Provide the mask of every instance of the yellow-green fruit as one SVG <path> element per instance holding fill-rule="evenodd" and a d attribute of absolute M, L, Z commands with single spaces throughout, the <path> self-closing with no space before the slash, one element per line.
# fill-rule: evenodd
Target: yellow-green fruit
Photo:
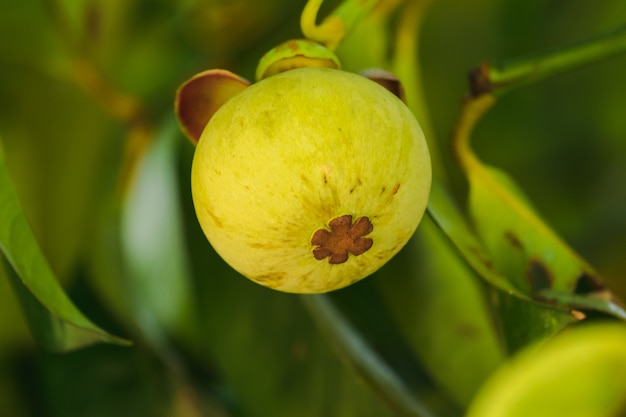
<path fill-rule="evenodd" d="M 425 210 L 431 183 L 430 157 L 420 126 L 406 106 L 395 96 L 379 85 L 361 76 L 333 69 L 303 68 L 288 71 L 262 80 L 231 99 L 215 113 L 207 125 L 197 145 L 192 168 L 192 192 L 197 216 L 206 236 L 223 259 L 243 275 L 258 283 L 282 291 L 301 293 L 316 293 L 329 291 L 349 285 L 376 271 L 404 246 L 414 232 Z"/>

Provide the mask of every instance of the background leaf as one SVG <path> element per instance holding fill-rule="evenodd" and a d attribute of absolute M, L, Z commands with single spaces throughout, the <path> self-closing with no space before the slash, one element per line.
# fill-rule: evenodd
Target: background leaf
<path fill-rule="evenodd" d="M 408 248 L 392 261 L 387 278 L 376 281 L 394 318 L 415 354 L 442 389 L 455 400 L 459 406 L 466 406 L 473 397 L 477 388 L 503 360 L 504 351 L 499 331 L 492 319 L 487 304 L 485 288 L 433 223 L 425 218 L 420 225 L 416 236 Z M 461 351 L 456 347 L 460 345 L 465 346 Z"/>
<path fill-rule="evenodd" d="M 461 212 L 441 183 L 434 181 L 431 188 L 431 192 L 427 212 L 434 223 L 443 231 L 463 257 L 466 262 L 483 278 L 496 287 L 505 292 L 524 298 L 524 294 L 517 289 L 493 268 L 493 261 Z"/>
<path fill-rule="evenodd" d="M 564 305 L 573 308 L 574 304 L 559 303 L 555 305 L 538 302 L 512 285 L 495 267 L 491 258 L 450 197 L 441 185 L 435 182 L 432 188 L 428 211 L 429 215 L 444 233 L 470 267 L 492 287 L 485 289 L 494 316 L 493 321 L 503 344 L 503 349 L 508 353 L 514 352 L 532 341 L 548 337 L 559 332 L 565 327 L 575 322 L 575 318 Z M 599 307 L 597 302 L 592 309 Z M 456 277 L 458 273 L 451 275 Z"/>
<path fill-rule="evenodd" d="M 370 347 L 366 341 L 337 308 L 329 296 L 322 294 L 302 296 L 301 299 L 321 331 L 346 365 L 357 375 L 361 377 L 389 406 L 399 414 L 409 417 L 428 417 L 432 415 L 424 399 L 414 396 L 396 372 Z"/>
<path fill-rule="evenodd" d="M 45 348 L 56 351 L 67 351 L 98 342 L 127 344 L 128 342 L 107 333 L 95 325 L 80 312 L 66 295 L 56 279 L 40 250 L 20 206 L 4 162 L 4 153 L 0 145 L 0 217 L 2 221 L 0 231 L 0 246 L 9 266 L 8 274 L 20 300 L 33 335 Z"/>
<path fill-rule="evenodd" d="M 469 142 L 475 124 L 494 103 L 494 98 L 489 94 L 465 99 L 453 136 L 453 144 L 458 160 L 466 175 L 469 183 L 469 211 L 478 235 L 492 258 L 493 268 L 510 282 L 517 290 L 530 297 L 540 300 L 536 294 L 544 290 L 568 293 L 584 293 L 588 296 L 602 290 L 605 294 L 604 301 L 611 304 L 601 309 L 612 314 L 621 309 L 612 299 L 610 292 L 606 292 L 604 285 L 596 272 L 543 222 L 535 213 L 521 191 L 506 174 L 499 170 L 483 165 L 470 148 Z M 599 303 L 597 298 L 586 306 L 593 310 Z M 574 306 L 556 304 L 557 308 L 569 309 Z M 564 297 L 552 298 L 552 302 L 565 301 Z M 623 316 L 620 312 L 617 317 Z"/>
<path fill-rule="evenodd" d="M 186 333 L 197 324 L 194 320 L 193 290 L 183 228 L 179 186 L 177 149 L 183 145 L 189 146 L 182 141 L 178 126 L 174 117 L 167 118 L 157 132 L 147 131 L 149 145 L 139 160 L 125 199 L 121 216 L 121 247 L 126 274 L 126 285 L 137 322 L 149 337 L 160 337 L 150 332 L 163 332 L 180 335 Z"/>
<path fill-rule="evenodd" d="M 508 278 L 513 285 L 524 293 L 542 299 L 536 295 L 544 290 L 548 290 L 571 294 L 584 287 L 591 288 L 585 292 L 601 291 L 605 288 L 598 274 L 548 227 L 534 212 L 520 195 L 521 193 L 503 173 L 487 167 L 476 167 L 468 172 L 470 184 L 470 202 L 471 214 L 479 234 L 489 251 L 493 260 L 495 269 Z M 622 318 L 626 316 L 626 312 L 614 302 L 609 291 L 604 300 L 598 299 L 584 307 L 593 310 L 602 303 L 601 311 Z M 551 298 L 559 306 L 574 308 L 565 298 Z M 575 305 L 579 308 L 583 307 L 580 301 Z"/>
<path fill-rule="evenodd" d="M 493 289 L 491 293 L 491 300 L 497 322 L 504 340 L 507 352 L 513 354 L 529 344 L 550 338 L 559 333 L 582 318 L 574 316 L 568 308 L 556 307 L 520 298 L 515 295 Z"/>
<path fill-rule="evenodd" d="M 551 288 L 562 291 L 573 292 L 579 279 L 584 279 L 588 276 L 595 277 L 595 272 L 581 259 L 539 219 L 525 201 L 519 197 L 521 193 L 504 174 L 489 167 L 476 166 L 468 170 L 468 177 L 470 185 L 470 208 L 473 221 L 482 240 L 489 251 L 495 263 L 494 267 L 510 280 L 513 285 L 524 293 L 529 294 L 547 288 Z"/>

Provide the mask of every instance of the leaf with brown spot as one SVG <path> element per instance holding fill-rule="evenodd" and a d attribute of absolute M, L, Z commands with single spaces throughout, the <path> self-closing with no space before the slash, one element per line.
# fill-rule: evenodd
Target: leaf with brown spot
<path fill-rule="evenodd" d="M 536 292 L 549 288 L 560 293 L 570 294 L 574 292 L 581 275 L 598 277 L 597 272 L 544 222 L 535 211 L 524 194 L 504 172 L 484 164 L 478 159 L 471 149 L 469 142 L 472 129 L 482 115 L 493 103 L 493 98 L 487 96 L 479 99 L 466 101 L 453 136 L 453 143 L 457 158 L 467 177 L 470 189 L 469 196 L 469 210 L 478 236 L 493 264 L 494 269 L 519 291 L 528 296 L 534 297 Z M 568 309 L 572 307 L 562 297 L 556 299 L 556 307 Z M 605 306 L 602 310 L 615 312 L 613 306 Z M 614 315 L 620 318 L 624 316 L 622 311 Z M 558 304 L 563 300 L 566 304 Z"/>
<path fill-rule="evenodd" d="M 491 256 L 495 268 L 517 288 L 529 296 L 538 289 L 536 280 L 538 269 L 533 267 L 541 264 L 542 270 L 551 271 L 551 287 L 562 291 L 573 292 L 579 276 L 583 273 L 598 276 L 593 268 L 567 245 L 534 211 L 515 184 L 501 171 L 481 164 L 477 164 L 466 171 L 470 185 L 470 213 L 478 234 Z"/>
<path fill-rule="evenodd" d="M 434 180 L 431 190 L 428 209 L 429 216 L 445 234 L 471 268 L 497 291 L 490 291 L 490 302 L 496 314 L 494 318 L 498 322 L 507 349 L 512 352 L 524 346 L 530 342 L 548 337 L 559 332 L 575 320 L 566 308 L 544 300 L 540 302 L 536 300 L 537 294 L 523 292 L 512 285 L 509 279 L 496 269 L 494 261 L 444 187 Z M 451 285 L 455 288 L 461 277 L 460 271 L 455 272 L 447 271 L 437 275 L 446 276 L 452 273 L 454 277 L 454 283 L 445 288 L 449 293 Z M 453 265 L 453 259 L 444 261 L 445 268 L 450 269 Z M 430 295 L 426 299 L 432 299 L 435 295 Z M 433 242 L 429 242 L 429 246 L 433 246 Z"/>
<path fill-rule="evenodd" d="M 241 92 L 250 85 L 248 81 L 229 71 L 220 69 L 212 69 L 197 74 L 181 85 L 177 92 L 175 102 L 175 111 L 182 129 L 185 134 L 193 144 L 197 143 L 206 125 L 218 109 L 230 99 Z"/>
<path fill-rule="evenodd" d="M 537 292 L 542 290 L 549 289 L 552 285 L 552 273 L 548 268 L 541 260 L 535 259 L 531 259 L 527 269 L 527 277 L 529 281 L 533 294 Z"/>

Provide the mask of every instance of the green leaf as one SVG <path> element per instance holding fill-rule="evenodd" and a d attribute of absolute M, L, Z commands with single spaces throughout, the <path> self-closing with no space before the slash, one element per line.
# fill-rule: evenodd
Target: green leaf
<path fill-rule="evenodd" d="M 3 38 L 10 37 L 12 42 L 4 42 L 0 44 L 0 59 L 4 63 L 8 61 L 20 62 L 35 65 L 48 64 L 54 60 L 58 61 L 62 60 L 64 51 L 55 33 L 44 4 L 40 2 L 30 1 L 20 2 L 1 2 L 0 7 L 0 34 Z M 24 30 L 24 22 L 31 24 L 31 30 Z"/>
<path fill-rule="evenodd" d="M 465 101 L 454 137 L 455 150 L 469 183 L 469 210 L 475 229 L 491 260 L 493 269 L 507 280 L 516 291 L 541 302 L 540 292 L 546 290 L 564 293 L 585 292 L 587 297 L 598 291 L 610 295 L 605 289 L 597 272 L 556 234 L 534 211 L 523 193 L 505 173 L 481 163 L 469 147 L 470 134 L 476 122 L 493 103 L 493 97 L 486 96 Z M 597 310 L 623 318 L 624 313 L 610 296 L 603 301 L 597 297 L 593 303 L 589 303 L 584 307 Z M 564 296 L 550 300 L 556 308 L 573 309 L 580 305 L 580 300 L 574 305 L 570 305 Z"/>
<path fill-rule="evenodd" d="M 548 288 L 569 292 L 573 292 L 579 280 L 586 276 L 598 276 L 595 272 L 540 219 L 523 199 L 519 197 L 520 193 L 503 172 L 484 166 L 476 166 L 467 173 L 470 184 L 470 211 L 479 235 L 489 251 L 494 262 L 494 267 L 509 279 L 514 286 L 527 295 Z"/>
<path fill-rule="evenodd" d="M 378 395 L 353 372 L 342 363 L 315 327 L 296 296 L 263 288 L 221 265 L 213 256 L 209 256 L 211 264 L 203 275 L 204 287 L 199 293 L 204 301 L 202 316 L 205 320 L 201 333 L 205 341 L 205 360 L 208 352 L 218 364 L 227 385 L 236 395 L 235 400 L 241 415 L 251 416 L 302 417 L 326 416 L 331 417 L 386 417 L 399 416 Z"/>
<path fill-rule="evenodd" d="M 428 209 L 429 215 L 447 236 L 467 263 L 479 275 L 490 284 L 489 299 L 496 314 L 494 320 L 499 323 L 499 327 L 508 351 L 512 352 L 524 346 L 531 341 L 554 334 L 576 320 L 569 312 L 569 309 L 554 303 L 543 304 L 518 290 L 503 276 L 494 268 L 494 262 L 472 230 L 444 188 L 439 183 L 433 183 Z"/>
<path fill-rule="evenodd" d="M 519 297 L 509 293 L 493 289 L 490 299 L 504 338 L 508 352 L 513 353 L 531 343 L 551 337 L 570 325 L 580 320 L 572 314 L 568 308 L 553 306 Z"/>
<path fill-rule="evenodd" d="M 587 417 L 610 417 L 623 415 L 626 411 L 626 328 L 622 325 L 596 323 L 577 327 L 569 330 L 545 343 L 524 350 L 505 366 L 498 370 L 482 388 L 468 412 L 467 417 L 543 417 L 564 416 Z"/>
<path fill-rule="evenodd" d="M 470 188 L 470 208 L 478 232 L 494 260 L 494 267 L 509 279 L 516 288 L 538 300 L 552 303 L 566 308 L 595 310 L 621 318 L 626 318 L 626 312 L 619 306 L 610 292 L 605 289 L 597 272 L 546 225 L 535 213 L 512 181 L 502 172 L 489 167 L 475 167 L 469 174 Z M 589 292 L 574 297 L 553 297 L 549 300 L 542 293 L 546 291 L 572 295 L 582 287 L 591 287 Z M 596 292 L 601 292 L 605 299 L 593 298 Z"/>
<path fill-rule="evenodd" d="M 406 385 L 399 377 L 374 351 L 357 331 L 338 310 L 328 296 L 322 295 L 309 295 L 301 297 L 321 331 L 335 348 L 346 364 L 370 386 L 393 408 L 399 411 L 401 415 L 409 417 L 428 417 L 432 415 L 428 407 L 415 397 L 410 391 Z"/>
<path fill-rule="evenodd" d="M 413 241 L 389 263 L 386 277 L 377 283 L 397 324 L 417 357 L 441 388 L 461 407 L 467 406 L 480 386 L 502 361 L 505 355 L 498 331 L 488 306 L 484 285 L 463 260 L 441 232 L 429 219 L 425 217 L 420 225 Z"/>
<path fill-rule="evenodd" d="M 0 108 L 0 121 L 5 149 L 5 163 L 10 173 L 22 207 L 41 249 L 60 282 L 64 285 L 75 276 L 74 272 L 93 241 L 93 213 L 100 206 L 106 179 L 111 175 L 110 162 L 115 152 L 120 152 L 120 124 L 107 117 L 96 103 L 69 80 L 59 75 L 46 74 L 45 69 L 13 63 L 0 62 L 2 73 L 0 81 L 0 93 L 5 99 L 6 106 Z M 3 35 L 8 38 L 15 35 Z"/>
<path fill-rule="evenodd" d="M 510 294 L 527 299 L 528 297 L 518 290 L 494 269 L 493 261 L 478 238 L 470 227 L 467 221 L 462 215 L 447 191 L 438 181 L 434 180 L 432 184 L 427 212 L 430 217 L 447 236 L 466 261 L 479 275 L 497 288 Z"/>
<path fill-rule="evenodd" d="M 12 287 L 4 267 L 0 260 L 0 304 L 2 307 L 2 314 L 0 314 L 0 339 L 3 343 L 0 343 L 0 358 L 7 352 L 18 346 L 22 347 L 31 345 L 33 343 L 32 338 L 29 333 L 28 327 L 21 313 L 21 308 Z"/>
<path fill-rule="evenodd" d="M 161 327 L 168 332 L 178 335 L 192 327 L 193 293 L 190 278 L 188 251 L 184 241 L 183 222 L 180 203 L 178 176 L 178 144 L 188 145 L 182 141 L 174 117 L 168 117 L 154 137 L 148 149 L 142 156 L 122 207 L 121 232 L 123 258 L 127 273 L 126 282 L 136 319 L 145 332 L 159 331 L 156 326 Z"/>
<path fill-rule="evenodd" d="M 609 291 L 595 291 L 584 295 L 561 292 L 545 289 L 536 294 L 536 297 L 545 302 L 560 305 L 566 305 L 575 309 L 596 311 L 622 319 L 626 321 L 626 313 L 621 305 L 618 305 Z"/>
<path fill-rule="evenodd" d="M 4 152 L 0 145 L 0 247 L 8 264 L 7 272 L 20 301 L 32 333 L 42 346 L 53 351 L 68 351 L 99 342 L 122 344 L 128 344 L 128 342 L 106 332 L 95 325 L 79 311 L 67 296 L 55 277 L 39 247 L 21 207 L 5 165 Z"/>
<path fill-rule="evenodd" d="M 63 355 L 42 355 L 28 360 L 37 365 L 37 372 L 41 375 L 39 383 L 45 395 L 40 404 L 40 410 L 49 416 L 80 417 L 84 416 L 97 417 L 115 416 L 120 417 L 135 417 L 140 416 L 165 417 L 178 415 L 173 412 L 174 388 L 178 380 L 151 350 L 138 344 L 130 348 L 123 348 L 107 345 L 102 345 Z"/>

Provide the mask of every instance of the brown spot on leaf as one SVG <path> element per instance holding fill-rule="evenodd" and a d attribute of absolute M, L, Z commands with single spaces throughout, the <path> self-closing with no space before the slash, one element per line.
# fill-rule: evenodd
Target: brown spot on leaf
<path fill-rule="evenodd" d="M 399 183 L 395 185 L 392 191 L 393 196 L 394 195 L 397 194 L 398 191 L 400 187 L 400 184 Z"/>
<path fill-rule="evenodd" d="M 478 339 L 480 336 L 480 331 L 477 327 L 472 324 L 468 322 L 465 323 L 461 322 L 456 324 L 455 328 L 458 335 L 465 339 L 474 340 Z"/>
<path fill-rule="evenodd" d="M 547 267 L 541 260 L 534 258 L 530 262 L 527 269 L 527 277 L 531 287 L 532 292 L 538 292 L 542 290 L 548 289 L 552 286 L 553 278 L 551 271 Z"/>
<path fill-rule="evenodd" d="M 524 250 L 524 246 L 520 239 L 511 231 L 506 231 L 504 235 L 505 239 L 515 248 L 520 250 Z"/>
<path fill-rule="evenodd" d="M 313 256 L 318 260 L 322 260 L 328 257 L 329 264 L 340 264 L 346 262 L 350 253 L 357 256 L 365 252 L 371 248 L 373 244 L 373 239 L 364 237 L 373 231 L 373 226 L 369 218 L 364 216 L 360 217 L 352 224 L 352 215 L 344 215 L 333 219 L 329 222 L 330 232 L 326 229 L 320 229 L 315 232 L 311 240 L 311 244 L 317 246 L 313 251 Z"/>
<path fill-rule="evenodd" d="M 493 262 L 489 259 L 481 248 L 474 246 L 470 245 L 466 248 L 488 269 L 493 270 Z"/>
<path fill-rule="evenodd" d="M 602 283 L 598 277 L 592 275 L 585 271 L 577 278 L 574 293 L 583 295 L 605 290 L 606 288 Z"/>

